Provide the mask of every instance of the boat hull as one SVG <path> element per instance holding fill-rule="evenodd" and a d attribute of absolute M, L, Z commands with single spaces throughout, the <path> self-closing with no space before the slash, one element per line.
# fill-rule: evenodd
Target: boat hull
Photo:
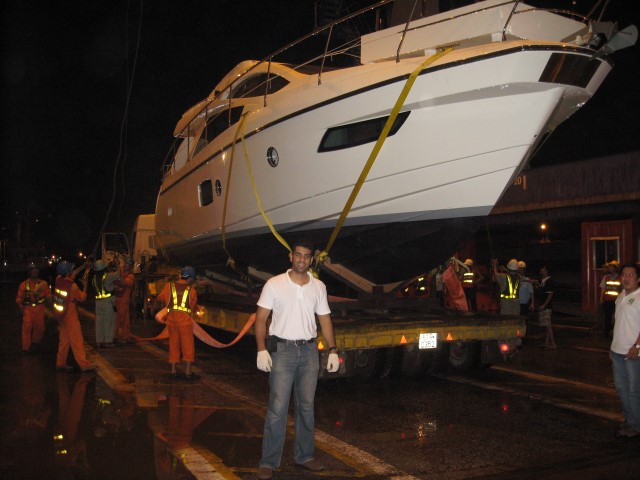
<path fill-rule="evenodd" d="M 611 68 L 605 60 L 592 60 L 587 52 L 558 45 L 509 42 L 456 52 L 420 73 L 401 110 L 410 113 L 397 133 L 386 140 L 346 220 L 345 226 L 330 253 L 333 261 L 347 266 L 377 284 L 401 280 L 425 271 L 442 262 L 466 240 L 526 164 L 545 133 L 564 121 L 593 95 Z M 274 94 L 267 105 L 248 105 L 244 141 L 234 127 L 197 155 L 185 169 L 165 178 L 157 203 L 156 216 L 158 239 L 170 260 L 224 271 L 228 255 L 222 248 L 223 223 L 229 253 L 237 262 L 276 272 L 287 266 L 286 251 L 272 236 L 255 200 L 257 196 L 274 227 L 290 242 L 299 237 L 312 238 L 322 250 L 373 148 L 373 143 L 319 153 L 321 140 L 329 128 L 386 116 L 404 88 L 408 74 L 426 59 L 357 67 L 325 75 L 321 86 L 309 81 L 289 90 L 285 103 Z M 198 192 L 206 182 L 218 182 L 221 187 L 211 203 L 198 202 Z M 275 167 L 267 162 L 269 148 L 276 148 L 279 161 Z M 590 68 L 575 69 L 576 59 Z M 559 75 L 569 66 L 574 74 Z M 237 142 L 233 159 L 231 150 L 235 137 Z"/>

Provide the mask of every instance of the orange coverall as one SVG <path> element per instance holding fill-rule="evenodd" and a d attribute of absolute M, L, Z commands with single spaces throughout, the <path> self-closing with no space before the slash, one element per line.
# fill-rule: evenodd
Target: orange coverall
<path fill-rule="evenodd" d="M 44 336 L 45 330 L 45 307 L 42 301 L 45 299 L 51 300 L 51 291 L 48 285 L 44 280 L 39 280 L 27 279 L 19 285 L 16 301 L 23 314 L 22 333 L 22 351 L 28 351 L 33 343 L 37 344 L 41 342 Z M 27 285 L 29 289 L 27 292 Z"/>
<path fill-rule="evenodd" d="M 71 347 L 77 363 L 83 370 L 91 367 L 92 365 L 87 358 L 84 346 L 84 341 L 81 329 L 76 306 L 76 302 L 85 302 L 87 295 L 74 282 L 69 292 L 67 311 L 59 322 L 59 343 L 56 362 L 56 368 L 65 368 L 68 355 L 69 347 Z M 63 277 L 58 277 L 56 283 Z"/>
<path fill-rule="evenodd" d="M 133 283 L 134 285 L 134 275 L 129 272 L 122 271 L 120 279 L 114 282 L 116 302 L 116 311 L 115 336 L 118 341 L 125 341 L 131 338 L 130 321 L 130 302 Z"/>
<path fill-rule="evenodd" d="M 157 300 L 168 306 L 169 310 L 166 319 L 169 335 L 169 364 L 178 363 L 180 360 L 180 354 L 182 351 L 182 359 L 186 362 L 193 362 L 195 358 L 194 336 L 193 332 L 192 321 L 190 313 L 171 309 L 174 303 L 172 298 L 171 287 L 172 283 L 168 282 L 165 286 L 157 298 Z M 189 286 L 186 281 L 180 280 L 175 282 L 178 304 L 181 304 L 184 292 Z M 188 307 L 193 313 L 197 304 L 197 294 L 195 286 L 191 286 L 188 301 Z"/>

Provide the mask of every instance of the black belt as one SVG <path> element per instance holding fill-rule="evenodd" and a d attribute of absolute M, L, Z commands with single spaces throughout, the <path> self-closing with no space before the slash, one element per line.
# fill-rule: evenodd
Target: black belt
<path fill-rule="evenodd" d="M 297 346 L 314 343 L 316 339 L 317 338 L 312 338 L 307 340 L 303 339 L 299 340 L 291 340 L 285 339 L 275 336 L 272 335 L 271 338 L 275 339 L 278 343 L 282 343 L 289 344 Z"/>

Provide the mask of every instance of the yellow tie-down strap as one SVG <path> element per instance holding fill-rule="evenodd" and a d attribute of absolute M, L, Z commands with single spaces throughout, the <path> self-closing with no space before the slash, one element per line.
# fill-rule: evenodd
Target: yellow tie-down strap
<path fill-rule="evenodd" d="M 366 179 L 403 105 L 414 84 L 417 77 L 422 70 L 452 50 L 454 47 L 449 47 L 431 56 L 416 68 L 409 76 L 378 138 L 360 175 L 354 186 L 352 191 L 345 205 L 336 225 L 324 250 L 317 255 L 316 262 L 316 273 L 320 266 L 326 259 L 330 250 L 338 235 L 360 190 Z"/>

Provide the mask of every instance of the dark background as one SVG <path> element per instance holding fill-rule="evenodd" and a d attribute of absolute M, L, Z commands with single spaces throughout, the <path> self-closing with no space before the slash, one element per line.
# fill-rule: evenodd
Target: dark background
<path fill-rule="evenodd" d="M 243 59 L 260 59 L 282 46 L 314 28 L 315 2 L 308 0 L 217 1 L 139 0 L 123 1 L 101 0 L 55 2 L 10 0 L 4 3 L 2 15 L 2 166 L 0 224 L 0 239 L 15 240 L 18 224 L 22 240 L 45 241 L 47 252 L 70 255 L 80 250 L 92 250 L 113 198 L 113 208 L 107 222 L 107 231 L 130 231 L 137 214 L 154 212 L 162 162 L 172 142 L 172 131 L 183 112 L 207 95 L 224 74 Z M 570 120 L 561 126 L 537 154 L 532 167 L 639 150 L 638 46 L 613 54 L 616 66 L 594 98 Z M 637 9 L 622 11 L 627 2 L 613 0 L 605 20 L 618 18 L 621 27 L 637 22 Z M 594 2 L 561 0 L 548 3 L 586 13 Z M 351 10 L 373 1 L 344 1 Z"/>

